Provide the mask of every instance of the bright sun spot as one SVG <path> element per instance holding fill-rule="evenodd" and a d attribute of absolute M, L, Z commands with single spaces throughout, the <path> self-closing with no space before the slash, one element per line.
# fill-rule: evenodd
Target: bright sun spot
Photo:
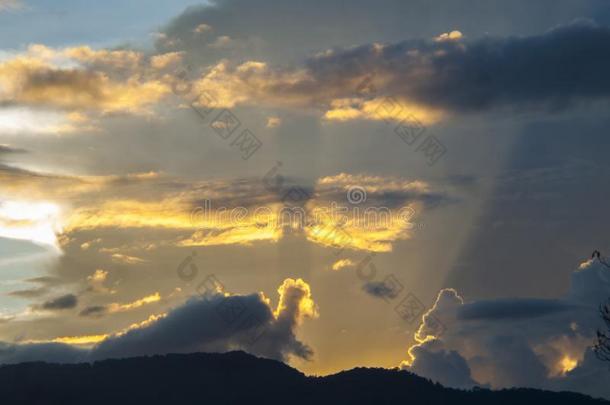
<path fill-rule="evenodd" d="M 574 369 L 578 364 L 578 361 L 568 356 L 564 356 L 561 360 L 560 365 L 562 374 L 566 374 L 570 371 Z"/>
<path fill-rule="evenodd" d="M 0 204 L 0 237 L 32 241 L 34 243 L 51 246 L 59 250 L 57 235 L 62 231 L 60 221 L 61 211 L 58 205 L 48 202 L 3 201 Z"/>
<path fill-rule="evenodd" d="M 27 108 L 14 108 L 3 108 L 0 112 L 0 132 L 7 134 L 16 134 L 25 133 L 42 134 L 57 133 L 59 129 L 66 125 L 66 120 L 65 115 L 55 112 L 35 110 Z"/>

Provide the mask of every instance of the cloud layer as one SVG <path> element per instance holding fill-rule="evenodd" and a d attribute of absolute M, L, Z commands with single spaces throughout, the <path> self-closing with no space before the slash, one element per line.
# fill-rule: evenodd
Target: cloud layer
<path fill-rule="evenodd" d="M 605 73 L 610 66 L 610 59 L 606 57 L 610 34 L 610 28 L 587 21 L 580 21 L 558 27 L 542 34 L 522 37 L 488 37 L 469 39 L 457 31 L 429 39 L 411 40 L 390 44 L 376 43 L 348 48 L 329 49 L 309 58 L 301 67 L 279 68 L 262 61 L 253 60 L 237 64 L 224 60 L 206 69 L 194 84 L 194 95 L 206 94 L 199 102 L 202 106 L 230 107 L 243 104 L 264 104 L 275 107 L 322 108 L 325 119 L 342 121 L 358 119 L 378 120 L 415 118 L 425 124 L 436 122 L 447 113 L 480 112 L 505 107 L 522 111 L 531 108 L 550 111 L 568 106 L 576 102 L 607 99 L 610 94 L 610 85 Z"/>
<path fill-rule="evenodd" d="M 484 300 L 465 303 L 454 289 L 441 290 L 433 308 L 425 314 L 415 337 L 418 343 L 409 349 L 409 358 L 403 365 L 417 373 L 451 386 L 466 387 L 481 385 L 497 388 L 518 386 L 562 390 L 575 390 L 595 396 L 610 397 L 604 375 L 607 371 L 606 365 L 596 358 L 590 347 L 594 344 L 596 329 L 604 326 L 598 314 L 598 305 L 610 297 L 610 271 L 596 259 L 584 263 L 573 273 L 571 289 L 563 299 L 510 299 Z"/>
<path fill-rule="evenodd" d="M 278 289 L 279 302 L 275 310 L 270 307 L 270 301 L 262 293 L 247 295 L 231 295 L 220 291 L 209 285 L 203 296 L 191 298 L 184 304 L 165 314 L 157 315 L 116 334 L 100 336 L 58 338 L 50 342 L 2 343 L 0 347 L 0 364 L 33 361 L 73 362 L 169 353 L 185 353 L 201 351 L 218 352 L 242 349 L 258 355 L 285 361 L 291 356 L 308 359 L 313 355 L 312 349 L 295 337 L 296 329 L 304 320 L 318 317 L 316 305 L 313 301 L 309 285 L 302 280 L 286 279 Z M 73 344 L 97 342 L 91 349 L 80 348 Z M 58 307 L 60 299 L 53 302 L 53 309 Z M 63 309 L 66 300 L 61 300 Z"/>

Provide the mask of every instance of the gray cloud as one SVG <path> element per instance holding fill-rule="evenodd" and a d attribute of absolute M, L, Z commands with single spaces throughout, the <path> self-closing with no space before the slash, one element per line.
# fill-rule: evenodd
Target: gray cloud
<path fill-rule="evenodd" d="M 314 317 L 314 313 L 303 313 L 301 302 L 311 300 L 309 288 L 303 281 L 287 279 L 281 287 L 280 300 L 275 314 L 260 294 L 226 296 L 218 293 L 207 293 L 202 296 L 189 299 L 186 303 L 172 310 L 165 316 L 108 338 L 90 349 L 58 343 L 20 344 L 3 343 L 0 349 L 0 364 L 35 360 L 63 362 L 91 361 L 108 358 L 118 358 L 167 353 L 212 352 L 221 352 L 240 349 L 262 356 L 285 361 L 291 356 L 309 359 L 313 353 L 310 347 L 298 340 L 295 334 L 297 325 L 305 318 Z M 66 296 L 47 303 L 49 309 L 63 308 L 76 303 Z M 89 307 L 82 311 L 88 316 L 96 312 L 97 307 Z"/>
<path fill-rule="evenodd" d="M 499 38 L 492 37 L 470 40 L 440 41 L 436 42 L 412 40 L 385 46 L 381 49 L 376 45 L 369 45 L 348 49 L 341 49 L 309 60 L 308 67 L 316 81 L 316 85 L 331 89 L 347 85 L 354 78 L 370 73 L 383 77 L 387 82 L 379 89 L 381 94 L 399 96 L 428 105 L 456 111 L 478 111 L 496 107 L 518 105 L 522 108 L 529 105 L 544 105 L 549 108 L 560 108 L 578 100 L 607 98 L 610 94 L 610 82 L 606 74 L 610 66 L 608 51 L 610 36 L 610 28 L 582 21 L 553 29 L 541 35 Z"/>
<path fill-rule="evenodd" d="M 12 291 L 8 293 L 8 295 L 16 297 L 27 298 L 34 298 L 39 297 L 45 294 L 46 294 L 47 290 L 44 286 L 39 288 L 35 288 L 22 290 Z"/>
<path fill-rule="evenodd" d="M 194 50 L 192 56 L 210 63 L 221 57 L 254 58 L 264 57 L 284 64 L 298 61 L 306 55 L 320 50 L 320 44 L 331 47 L 371 42 L 396 42 L 407 38 L 432 37 L 448 30 L 458 29 L 470 36 L 477 37 L 489 34 L 503 36 L 518 33 L 530 35 L 558 25 L 567 23 L 575 17 L 595 18 L 605 24 L 608 20 L 608 4 L 602 0 L 588 0 L 576 2 L 568 0 L 515 1 L 489 0 L 485 1 L 451 0 L 380 0 L 373 3 L 367 0 L 355 0 L 348 3 L 338 0 L 311 0 L 306 3 L 296 0 L 285 0 L 280 5 L 274 0 L 264 0 L 253 2 L 246 0 L 219 0 L 207 5 L 199 5 L 190 7 L 168 24 L 163 31 L 164 36 L 156 43 L 161 50 Z M 234 40 L 226 48 L 210 47 L 221 36 L 226 36 Z M 198 33 L 194 31 L 203 23 L 211 29 Z"/>
<path fill-rule="evenodd" d="M 73 308 L 77 306 L 78 301 L 77 297 L 73 294 L 68 294 L 52 299 L 43 303 L 40 307 L 47 310 L 60 310 L 69 309 Z"/>
<path fill-rule="evenodd" d="M 601 376 L 607 369 L 606 364 L 595 358 L 591 351 L 597 328 L 603 326 L 596 309 L 610 294 L 609 270 L 597 260 L 591 260 L 584 263 L 573 273 L 570 291 L 562 299 L 517 299 L 481 300 L 466 304 L 452 288 L 441 291 L 434 306 L 424 317 L 415 338 L 420 342 L 409 349 L 412 361 L 411 370 L 449 385 L 460 387 L 468 386 L 467 381 L 471 380 L 470 386 L 484 384 L 496 388 L 516 386 L 560 390 L 572 390 L 598 396 L 610 397 L 610 392 L 604 378 L 592 379 L 585 376 Z M 439 330 L 431 320 L 439 320 L 443 327 Z"/>
<path fill-rule="evenodd" d="M 79 314 L 80 316 L 89 317 L 99 317 L 105 315 L 107 311 L 107 307 L 105 306 L 101 306 L 97 305 L 99 306 L 89 306 L 83 309 Z"/>
<path fill-rule="evenodd" d="M 448 351 L 441 348 L 437 350 L 434 346 L 438 345 L 438 341 L 433 340 L 415 348 L 412 353 L 417 357 L 410 370 L 419 375 L 425 376 L 444 385 L 459 388 L 470 388 L 478 384 L 471 377 L 471 371 L 465 359 L 456 351 Z"/>
<path fill-rule="evenodd" d="M 70 363 L 82 361 L 86 360 L 86 352 L 67 345 L 54 343 L 42 344 L 15 344 L 0 342 L 0 362 L 4 364 L 11 364 L 25 362 L 40 361 Z"/>
<path fill-rule="evenodd" d="M 363 285 L 362 289 L 368 294 L 375 297 L 380 298 L 388 298 L 392 297 L 395 293 L 385 282 L 381 281 L 371 281 L 373 282 L 368 282 Z"/>
<path fill-rule="evenodd" d="M 530 299 L 499 299 L 491 301 L 481 301 L 465 304 L 458 313 L 458 319 L 471 320 L 479 319 L 496 320 L 526 318 L 533 318 L 548 315 L 557 312 L 566 311 L 574 307 L 560 300 Z"/>
<path fill-rule="evenodd" d="M 610 82 L 606 74 L 610 66 L 610 59 L 607 55 L 610 41 L 610 28 L 588 21 L 580 20 L 553 29 L 542 34 L 523 36 L 440 39 L 414 39 L 386 44 L 375 43 L 354 47 L 341 47 L 328 50 L 307 59 L 302 67 L 295 68 L 222 62 L 215 69 L 204 74 L 204 90 L 216 95 L 222 85 L 227 91 L 229 104 L 241 103 L 255 105 L 263 104 L 276 107 L 322 108 L 331 119 L 375 118 L 370 105 L 371 100 L 388 96 L 406 104 L 428 107 L 432 116 L 440 111 L 461 112 L 479 112 L 505 107 L 526 111 L 533 108 L 551 111 L 565 108 L 577 102 L 607 99 L 610 94 Z M 358 95 L 358 88 L 365 80 L 370 80 L 369 92 Z M 381 106 L 393 117 L 399 109 Z"/>

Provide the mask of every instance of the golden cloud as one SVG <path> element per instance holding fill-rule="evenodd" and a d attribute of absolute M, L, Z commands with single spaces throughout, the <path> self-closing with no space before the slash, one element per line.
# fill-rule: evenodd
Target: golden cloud
<path fill-rule="evenodd" d="M 144 56 L 140 53 L 128 50 L 94 50 L 85 46 L 61 49 L 57 50 L 40 45 L 31 45 L 25 53 L 16 55 L 0 62 L 0 102 L 39 108 L 60 109 L 76 114 L 68 117 L 73 125 L 84 122 L 87 113 L 109 114 L 114 113 L 126 113 L 141 114 L 149 112 L 149 108 L 171 92 L 169 86 L 158 78 L 147 73 L 142 64 Z M 154 63 L 168 62 L 176 56 L 159 55 Z"/>

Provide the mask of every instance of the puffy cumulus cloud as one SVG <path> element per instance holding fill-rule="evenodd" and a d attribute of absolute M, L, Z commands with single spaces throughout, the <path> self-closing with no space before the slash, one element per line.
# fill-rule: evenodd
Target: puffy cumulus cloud
<path fill-rule="evenodd" d="M 180 62 L 182 60 L 183 54 L 182 52 L 168 52 L 170 53 L 156 55 L 152 56 L 150 60 L 150 65 L 157 70 L 161 70 L 166 69 L 173 66 L 177 66 Z"/>
<path fill-rule="evenodd" d="M 596 358 L 591 348 L 595 341 L 596 330 L 604 325 L 598 315 L 598 306 L 610 296 L 610 270 L 595 258 L 584 263 L 573 273 L 570 291 L 562 299 L 536 299 L 518 298 L 465 302 L 454 289 L 445 289 L 440 292 L 434 306 L 423 315 L 421 324 L 415 335 L 416 343 L 408 349 L 408 358 L 402 365 L 417 373 L 451 386 L 462 387 L 481 385 L 497 388 L 519 386 L 558 390 L 573 390 L 596 396 L 610 397 L 610 393 L 603 374 L 607 372 L 606 364 Z"/>
<path fill-rule="evenodd" d="M 25 52 L 14 54 L 0 61 L 0 101 L 6 106 L 19 106 L 34 109 L 39 113 L 49 113 L 49 111 L 62 111 L 66 113 L 62 120 L 51 127 L 57 132 L 68 132 L 78 129 L 94 130 L 88 115 L 120 113 L 145 114 L 166 95 L 170 93 L 170 88 L 157 71 L 178 62 L 180 55 L 176 53 L 155 55 L 150 58 L 140 52 L 132 50 L 96 50 L 86 46 L 57 49 L 39 45 L 31 45 Z M 43 132 L 49 125 L 40 128 Z"/>
<path fill-rule="evenodd" d="M 419 375 L 424 376 L 447 386 L 459 388 L 470 388 L 478 384 L 471 377 L 471 371 L 466 361 L 458 352 L 445 350 L 437 340 L 430 340 L 413 347 L 409 354 L 414 356 L 416 360 L 409 369 Z"/>
<path fill-rule="evenodd" d="M 107 287 L 105 285 L 109 272 L 102 269 L 96 269 L 93 274 L 87 277 L 87 281 L 89 285 L 89 291 L 95 292 L 99 292 L 104 293 L 108 291 Z"/>
<path fill-rule="evenodd" d="M 313 79 L 306 70 L 276 70 L 263 61 L 248 61 L 237 65 L 227 60 L 223 60 L 216 64 L 207 68 L 193 84 L 192 95 L 206 94 L 206 97 L 198 97 L 196 104 L 205 107 L 231 108 L 239 104 L 250 104 L 258 102 L 270 105 L 303 107 L 314 103 L 315 93 L 297 90 L 300 88 L 305 91 L 305 82 L 313 84 Z"/>
<path fill-rule="evenodd" d="M 433 124 L 454 112 L 479 111 L 506 106 L 538 106 L 555 108 L 565 106 L 574 101 L 608 98 L 610 86 L 605 76 L 610 60 L 605 56 L 610 36 L 610 28 L 585 22 L 564 25 L 542 34 L 519 37 L 464 37 L 459 30 L 421 39 L 398 42 L 376 43 L 325 50 L 289 67 L 274 64 L 272 55 L 242 51 L 255 47 L 256 38 L 250 34 L 211 33 L 216 24 L 209 21 L 218 17 L 240 2 L 224 2 L 221 7 L 191 7 L 160 34 L 156 53 L 151 54 L 129 49 L 94 49 L 84 46 L 56 49 L 34 44 L 26 51 L 0 61 L 0 102 L 40 109 L 58 109 L 73 114 L 61 118 L 60 123 L 41 125 L 47 131 L 68 132 L 80 129 L 95 130 L 96 126 L 86 114 L 148 113 L 170 93 L 180 61 L 192 66 L 195 75 L 189 96 L 197 106 L 227 108 L 241 105 L 320 110 L 322 118 L 332 121 L 371 120 L 410 120 L 421 125 Z M 560 71 L 547 66 L 564 66 Z M 240 4 L 241 11 L 248 9 L 248 5 Z"/>
<path fill-rule="evenodd" d="M 583 21 L 556 28 L 542 34 L 524 37 L 487 37 L 468 40 L 457 30 L 433 38 L 386 44 L 375 43 L 356 47 L 331 49 L 311 57 L 301 66 L 290 68 L 275 67 L 264 61 L 256 60 L 240 63 L 223 60 L 205 70 L 193 87 L 195 95 L 201 93 L 207 95 L 199 100 L 202 106 L 232 107 L 236 105 L 267 105 L 277 107 L 320 108 L 327 120 L 345 121 L 357 119 L 378 120 L 416 119 L 421 125 L 437 122 L 449 113 L 481 111 L 502 107 L 528 106 L 549 109 L 564 107 L 573 102 L 607 99 L 610 94 L 610 84 L 605 74 L 610 64 L 606 51 L 610 37 L 610 28 Z M 563 66 L 563 69 L 549 69 L 548 66 Z"/>
<path fill-rule="evenodd" d="M 96 129 L 84 113 L 108 114 L 113 113 L 147 114 L 170 93 L 179 63 L 185 61 L 195 74 L 189 96 L 200 107 L 230 108 L 242 105 L 321 110 L 321 116 L 330 121 L 371 120 L 410 120 L 421 125 L 433 124 L 453 112 L 480 111 L 506 106 L 563 107 L 574 101 L 608 98 L 610 85 L 604 75 L 610 63 L 604 52 L 610 39 L 610 28 L 586 22 L 564 25 L 542 34 L 520 37 L 488 37 L 467 39 L 457 30 L 429 38 L 331 49 L 320 52 L 291 67 L 279 67 L 263 57 L 253 58 L 201 58 L 197 53 L 202 48 L 218 53 L 223 49 L 241 50 L 248 47 L 248 43 L 229 35 L 214 35 L 202 43 L 201 36 L 207 37 L 211 29 L 198 13 L 188 11 L 162 35 L 163 41 L 170 41 L 169 32 L 180 33 L 183 37 L 170 40 L 188 43 L 177 46 L 160 46 L 155 55 L 128 49 L 95 49 L 85 46 L 56 49 L 34 44 L 25 52 L 3 59 L 0 63 L 0 101 L 6 104 L 23 105 L 40 109 L 59 109 L 69 113 L 60 124 L 46 125 L 47 130 L 68 132 L 80 128 Z M 199 10 L 204 14 L 211 12 L 205 7 Z M 560 71 L 547 66 L 564 66 Z"/>
<path fill-rule="evenodd" d="M 312 318 L 317 318 L 318 314 L 317 307 L 312 298 L 310 286 L 306 282 L 301 279 L 289 279 L 284 280 L 281 286 L 277 289 L 280 299 L 277 308 L 274 312 L 276 319 L 283 319 L 290 325 L 298 324 L 302 323 L 305 319 Z"/>
<path fill-rule="evenodd" d="M 400 120 L 414 117 L 422 124 L 430 124 L 436 122 L 444 115 L 440 109 L 417 104 L 402 95 L 390 99 L 386 93 L 372 94 L 363 97 L 358 95 L 359 89 L 371 75 L 365 71 L 355 74 L 346 73 L 345 77 L 338 73 L 338 77 L 333 79 L 318 77 L 311 67 L 304 67 L 289 69 L 274 68 L 264 61 L 253 60 L 237 64 L 227 60 L 223 60 L 205 69 L 200 77 L 194 81 L 189 97 L 194 99 L 197 106 L 208 108 L 231 108 L 237 105 L 265 106 L 277 108 L 308 109 L 323 110 L 324 119 L 336 121 L 346 121 L 358 119 L 373 120 Z M 395 104 L 390 108 L 390 102 Z"/>
<path fill-rule="evenodd" d="M 273 310 L 269 299 L 262 294 L 238 295 L 210 291 L 201 296 L 192 298 L 182 305 L 164 314 L 152 317 L 115 334 L 101 335 L 61 337 L 44 342 L 38 341 L 11 344 L 3 342 L 0 346 L 0 363 L 12 363 L 37 360 L 63 362 L 89 361 L 107 358 L 118 358 L 145 355 L 205 351 L 218 352 L 243 349 L 257 355 L 285 361 L 292 356 L 308 359 L 313 353 L 311 348 L 296 338 L 296 329 L 304 320 L 317 317 L 318 312 L 308 284 L 300 279 L 286 279 L 278 289 L 279 299 L 277 307 Z M 78 345 L 90 345 L 86 349 Z"/>
<path fill-rule="evenodd" d="M 133 71 L 139 68 L 144 58 L 142 53 L 132 50 L 121 50 L 93 49 L 87 46 L 67 48 L 59 51 L 55 51 L 42 45 L 34 45 L 30 47 L 31 51 L 40 55 L 46 55 L 45 59 L 62 58 L 79 62 L 86 66 L 99 70 L 105 70 L 111 73 L 126 72 Z M 156 64 L 153 62 L 165 59 L 170 59 L 176 54 L 169 54 L 167 55 L 158 55 L 151 58 L 151 65 Z"/>

